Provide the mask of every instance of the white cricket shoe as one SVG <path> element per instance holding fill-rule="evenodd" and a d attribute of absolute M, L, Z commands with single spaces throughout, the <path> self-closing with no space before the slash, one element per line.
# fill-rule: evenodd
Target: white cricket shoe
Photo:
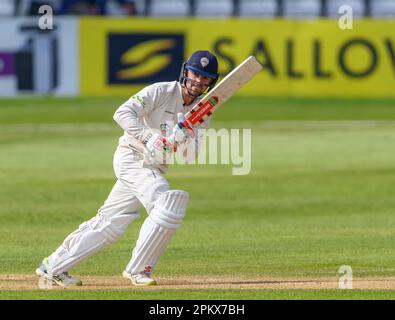
<path fill-rule="evenodd" d="M 136 286 L 153 286 L 157 284 L 158 283 L 147 274 L 148 273 L 143 272 L 135 274 L 132 275 L 125 270 L 122 275 L 126 278 L 130 280 L 131 280 L 132 284 Z"/>
<path fill-rule="evenodd" d="M 45 280 L 53 281 L 51 282 L 60 286 L 81 286 L 82 284 L 81 280 L 77 278 L 73 277 L 68 274 L 68 272 L 64 272 L 60 274 L 53 274 L 49 271 L 50 269 L 47 258 L 44 258 L 39 267 L 39 268 L 36 269 L 35 273 L 42 278 L 47 279 Z"/>

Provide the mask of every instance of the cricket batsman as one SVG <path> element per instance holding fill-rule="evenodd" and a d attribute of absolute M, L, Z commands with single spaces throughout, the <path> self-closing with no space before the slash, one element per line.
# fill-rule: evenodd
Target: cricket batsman
<path fill-rule="evenodd" d="M 164 174 L 168 168 L 163 157 L 180 146 L 195 142 L 199 136 L 196 128 L 189 127 L 183 117 L 202 96 L 213 88 L 218 78 L 218 62 L 215 56 L 208 51 L 196 51 L 182 65 L 179 81 L 155 83 L 146 87 L 134 95 L 117 109 L 114 115 L 114 119 L 124 131 L 114 155 L 113 166 L 117 180 L 107 199 L 98 211 L 97 215 L 80 225 L 78 229 L 68 235 L 62 244 L 50 255 L 44 259 L 36 270 L 36 274 L 45 280 L 60 286 L 82 286 L 81 280 L 70 275 L 68 271 L 80 262 L 117 240 L 124 234 L 131 222 L 141 215 L 139 211 L 143 205 L 148 214 L 142 226 L 130 260 L 122 274 L 137 286 L 157 285 L 151 275 L 155 266 L 175 232 L 180 226 L 185 215 L 189 196 L 186 191 L 171 190 Z"/>

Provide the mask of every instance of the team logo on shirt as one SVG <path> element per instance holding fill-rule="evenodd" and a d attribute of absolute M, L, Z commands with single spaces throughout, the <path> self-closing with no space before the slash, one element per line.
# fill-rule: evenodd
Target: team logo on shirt
<path fill-rule="evenodd" d="M 160 124 L 160 126 L 161 134 L 166 137 L 170 131 L 171 128 L 169 124 L 167 123 L 162 123 L 164 124 Z"/>
<path fill-rule="evenodd" d="M 109 49 L 108 62 L 108 84 L 143 84 L 164 81 L 173 81 L 178 79 L 181 65 L 182 65 L 184 56 L 184 34 L 176 34 L 156 33 L 152 34 L 146 33 L 110 33 L 108 36 L 108 45 Z"/>
<path fill-rule="evenodd" d="M 138 95 L 135 95 L 130 98 L 134 100 L 136 100 L 144 109 L 146 105 L 146 104 L 142 98 Z"/>

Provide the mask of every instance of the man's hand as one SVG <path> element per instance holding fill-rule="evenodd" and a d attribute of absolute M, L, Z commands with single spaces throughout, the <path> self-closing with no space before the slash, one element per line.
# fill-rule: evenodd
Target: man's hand
<path fill-rule="evenodd" d="M 186 122 L 184 116 L 181 112 L 177 114 L 178 122 L 174 127 L 171 135 L 169 138 L 169 142 L 173 144 L 174 146 L 178 146 L 182 144 L 185 144 L 191 141 L 195 138 L 195 134 L 194 130 L 190 126 L 187 121 Z"/>
<path fill-rule="evenodd" d="M 146 156 L 148 163 L 153 164 L 162 164 L 166 163 L 166 159 L 167 155 L 171 153 L 173 150 L 173 145 L 163 136 L 157 133 L 154 133 L 151 138 L 147 141 L 146 146 L 147 151 Z"/>

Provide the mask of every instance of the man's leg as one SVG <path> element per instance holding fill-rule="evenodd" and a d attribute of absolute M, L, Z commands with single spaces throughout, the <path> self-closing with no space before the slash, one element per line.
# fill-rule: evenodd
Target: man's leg
<path fill-rule="evenodd" d="M 167 182 L 159 172 L 150 173 L 146 171 L 145 177 L 139 187 L 140 192 L 135 193 L 145 207 L 149 215 L 144 222 L 141 228 L 139 236 L 130 261 L 124 271 L 123 276 L 128 278 L 136 285 L 152 285 L 156 282 L 149 277 L 153 270 L 158 260 L 163 253 L 174 233 L 180 226 L 186 211 L 188 196 L 187 192 L 178 190 L 169 190 L 166 187 Z M 147 188 L 147 182 L 151 187 Z M 139 181 L 141 179 L 137 179 L 135 183 Z"/>
<path fill-rule="evenodd" d="M 67 271 L 83 260 L 92 255 L 107 245 L 115 241 L 121 237 L 131 222 L 139 216 L 140 201 L 136 198 L 132 189 L 119 179 L 114 186 L 108 198 L 99 210 L 97 215 L 91 219 L 81 224 L 78 229 L 69 235 L 58 249 L 48 257 L 49 273 L 58 275 Z"/>
<path fill-rule="evenodd" d="M 142 225 L 138 239 L 131 259 L 127 266 L 123 275 L 128 278 L 136 285 L 147 285 L 154 284 L 149 276 L 152 272 L 158 260 L 165 250 L 175 231 L 179 228 L 184 217 L 188 200 L 188 194 L 184 191 L 176 190 L 172 190 L 164 193 L 158 198 L 153 209 Z"/>

